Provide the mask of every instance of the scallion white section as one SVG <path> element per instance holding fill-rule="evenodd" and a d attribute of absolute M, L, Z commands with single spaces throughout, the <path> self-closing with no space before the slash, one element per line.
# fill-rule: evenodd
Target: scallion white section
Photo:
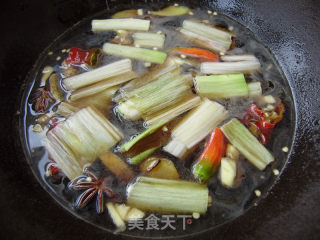
<path fill-rule="evenodd" d="M 93 162 L 99 155 L 107 151 L 123 138 L 122 133 L 115 127 L 100 113 L 97 110 L 87 107 L 75 113 L 65 121 L 59 124 L 54 128 L 48 132 L 47 136 L 44 140 L 44 144 L 49 153 L 69 179 L 71 180 L 82 174 L 82 169 L 85 164 Z"/>
<path fill-rule="evenodd" d="M 172 132 L 172 140 L 164 148 L 164 150 L 179 158 L 182 158 L 187 149 L 190 149 L 202 140 L 216 127 L 224 120 L 227 114 L 226 110 L 223 106 L 216 102 L 204 99 L 200 105 L 185 116 Z M 184 148 L 180 146 L 184 144 Z M 181 151 L 176 150 L 181 148 Z"/>
<path fill-rule="evenodd" d="M 249 73 L 259 71 L 261 66 L 260 67 L 260 63 L 257 59 L 253 61 L 249 61 L 229 62 L 205 62 L 201 63 L 201 65 L 200 69 L 202 73 L 207 74 L 221 74 L 242 73 Z"/>
<path fill-rule="evenodd" d="M 164 44 L 165 40 L 165 36 L 163 34 L 151 33 L 145 33 L 137 32 L 139 33 L 135 33 L 132 35 L 134 40 L 134 45 L 138 45 L 142 47 L 151 47 L 162 48 Z"/>
<path fill-rule="evenodd" d="M 67 90 L 72 90 L 76 89 L 96 83 L 109 78 L 117 76 L 121 74 L 128 73 L 132 71 L 132 63 L 130 59 L 123 59 L 95 69 L 87 72 L 81 73 L 81 74 L 70 77 L 63 80 L 63 83 Z"/>
<path fill-rule="evenodd" d="M 150 20 L 146 20 L 130 18 L 124 18 L 122 19 L 114 19 L 96 20 L 92 20 L 92 31 L 95 32 L 114 31 L 119 30 L 123 30 L 144 31 L 148 31 L 150 27 Z"/>
<path fill-rule="evenodd" d="M 163 52 L 160 51 L 141 48 L 121 45 L 109 43 L 105 43 L 103 46 L 103 51 L 104 53 L 109 55 L 127 58 L 130 58 L 147 62 L 162 64 L 165 60 L 167 56 L 167 54 Z"/>

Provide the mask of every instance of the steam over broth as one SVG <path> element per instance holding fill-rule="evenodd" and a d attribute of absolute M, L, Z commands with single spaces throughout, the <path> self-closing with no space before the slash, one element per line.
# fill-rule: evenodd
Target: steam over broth
<path fill-rule="evenodd" d="M 292 127 L 292 104 L 290 95 L 283 88 L 285 81 L 270 53 L 247 29 L 223 15 L 201 9 L 191 9 L 181 6 L 173 6 L 157 11 L 149 11 L 145 9 L 122 11 L 112 16 L 103 14 L 90 23 L 86 21 L 76 26 L 53 43 L 35 72 L 29 96 L 26 100 L 25 127 L 27 147 L 30 151 L 32 167 L 45 185 L 54 194 L 55 198 L 75 214 L 98 226 L 115 231 L 129 231 L 133 234 L 139 234 L 138 229 L 128 229 L 129 222 L 145 219 L 152 214 L 160 218 L 166 214 L 187 214 L 195 222 L 210 228 L 240 215 L 251 205 L 256 205 L 261 194 L 265 195 L 269 186 L 283 168 L 291 139 L 287 136 Z"/>

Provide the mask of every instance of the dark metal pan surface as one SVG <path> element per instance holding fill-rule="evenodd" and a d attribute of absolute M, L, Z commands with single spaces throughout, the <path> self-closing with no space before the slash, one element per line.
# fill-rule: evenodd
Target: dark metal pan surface
<path fill-rule="evenodd" d="M 282 0 L 274 2 L 260 1 L 216 1 L 184 1 L 187 5 L 213 9 L 227 15 L 250 29 L 274 55 L 288 80 L 293 93 L 296 116 L 296 128 L 293 146 L 286 168 L 268 196 L 256 207 L 252 208 L 240 217 L 201 236 L 201 239 L 289 239 L 319 239 L 320 229 L 320 210 L 318 202 L 320 198 L 320 165 L 318 160 L 320 139 L 319 96 L 320 83 L 318 79 L 320 75 L 319 61 L 320 17 L 320 4 L 315 1 L 303 1 L 295 2 Z M 43 190 L 33 175 L 23 154 L 19 139 L 19 97 L 24 87 L 24 80 L 41 52 L 60 34 L 80 20 L 106 8 L 121 8 L 121 4 L 143 5 L 146 1 L 108 1 L 68 0 L 26 1 L 6 1 L 2 4 L 1 21 L 3 34 L 1 40 L 1 73 L 0 77 L 2 102 L 1 107 L 1 146 L 2 159 L 0 163 L 1 239 L 128 239 L 109 234 L 76 218 L 61 207 Z M 163 4 L 163 1 L 147 1 L 151 4 Z"/>

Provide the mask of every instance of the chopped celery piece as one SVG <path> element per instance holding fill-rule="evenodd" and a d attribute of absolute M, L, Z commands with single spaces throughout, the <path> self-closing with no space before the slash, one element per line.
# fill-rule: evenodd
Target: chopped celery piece
<path fill-rule="evenodd" d="M 71 97 L 71 101 L 70 102 L 75 106 L 79 108 L 83 108 L 85 107 L 92 106 L 96 108 L 103 113 L 107 113 L 107 112 L 110 108 L 110 103 L 114 94 L 119 88 L 119 86 L 115 86 L 108 88 L 94 94 L 90 95 L 86 97 L 82 97 L 79 99 L 73 100 L 75 99 Z"/>
<path fill-rule="evenodd" d="M 66 176 L 71 180 L 75 178 L 80 175 L 81 175 L 82 171 L 82 167 L 80 163 L 78 162 L 76 157 L 68 146 L 61 140 L 55 135 L 50 132 L 49 132 L 46 137 L 43 141 L 43 143 L 50 156 L 52 157 Z"/>
<path fill-rule="evenodd" d="M 170 120 L 193 108 L 197 106 L 201 103 L 201 99 L 199 96 L 195 96 L 191 98 L 178 103 L 178 104 L 168 109 L 167 108 L 162 111 L 157 113 L 153 115 L 148 116 L 146 119 L 146 123 L 147 125 L 151 125 L 161 121 L 168 120 Z"/>
<path fill-rule="evenodd" d="M 164 146 L 163 150 L 180 159 L 184 157 L 188 150 L 187 146 L 184 143 L 177 139 L 173 138 L 172 139 L 166 146 Z"/>
<path fill-rule="evenodd" d="M 81 110 L 75 113 L 65 121 L 59 124 L 54 128 L 48 132 L 46 139 L 44 140 L 44 144 L 50 154 L 70 180 L 76 177 L 82 173 L 82 168 L 85 164 L 93 162 L 98 156 L 113 146 L 122 139 L 122 134 L 105 118 L 97 111 L 89 107 Z"/>
<path fill-rule="evenodd" d="M 140 162 L 148 157 L 160 147 L 153 147 L 155 148 L 151 148 L 139 154 L 134 157 L 129 159 L 129 161 L 130 163 L 135 165 L 140 163 Z"/>
<path fill-rule="evenodd" d="M 143 94 L 146 96 L 154 92 L 161 87 L 171 82 L 176 78 L 181 74 L 180 68 L 175 68 L 163 74 L 158 74 L 160 75 L 153 77 L 156 78 L 145 84 L 141 84 L 143 83 L 137 85 L 133 88 L 125 92 L 123 99 L 129 99 L 132 97 L 137 96 Z M 146 77 L 142 77 L 143 80 Z"/>
<path fill-rule="evenodd" d="M 222 126 L 221 128 L 227 138 L 240 152 L 242 154 L 256 167 L 260 170 L 264 170 L 266 166 L 270 163 L 274 161 L 274 157 L 270 153 L 257 139 L 256 137 L 252 135 L 250 131 L 239 121 L 234 118 Z"/>
<path fill-rule="evenodd" d="M 248 91 L 249 97 L 260 96 L 262 95 L 262 91 L 261 84 L 260 82 L 250 82 L 252 83 L 248 83 Z"/>
<path fill-rule="evenodd" d="M 107 79 L 91 85 L 80 89 L 75 91 L 71 93 L 70 100 L 73 101 L 99 93 L 111 87 L 121 84 L 130 80 L 137 77 L 137 74 L 132 71 L 113 77 Z"/>
<path fill-rule="evenodd" d="M 109 43 L 105 43 L 103 46 L 103 50 L 105 54 L 122 57 L 134 59 L 152 63 L 161 64 L 166 60 L 167 54 L 163 52 L 154 50 L 140 48 L 115 44 Z"/>
<path fill-rule="evenodd" d="M 248 61 L 258 61 L 258 60 L 254 55 L 244 54 L 242 55 L 224 55 L 220 57 L 222 61 L 227 62 L 231 62 Z"/>
<path fill-rule="evenodd" d="M 220 171 L 219 176 L 220 174 L 220 180 L 222 185 L 230 188 L 231 187 L 233 186 L 236 175 L 237 168 L 236 163 L 237 162 L 233 159 L 227 158 L 222 158 L 221 160 Z"/>
<path fill-rule="evenodd" d="M 246 83 L 245 78 L 243 74 L 229 74 L 227 75 L 222 75 L 200 76 L 196 76 L 195 80 L 197 92 L 202 96 L 210 98 L 228 98 L 233 97 L 248 96 L 248 87 Z"/>
<path fill-rule="evenodd" d="M 232 34 L 221 30 L 214 27 L 213 26 L 209 26 L 205 24 L 188 20 L 184 20 L 183 23 L 183 29 L 194 33 L 198 35 L 203 36 L 212 40 L 218 43 L 223 46 L 228 50 L 231 45 L 232 41 L 231 40 Z"/>
<path fill-rule="evenodd" d="M 160 65 L 156 65 L 150 69 L 150 70 L 140 77 L 133 80 L 128 83 L 123 87 L 122 86 L 122 91 L 115 99 L 118 103 L 125 95 L 126 97 L 126 93 L 138 88 L 139 88 L 155 80 L 156 80 L 163 75 L 168 74 L 166 73 L 178 71 L 180 74 L 179 67 L 171 57 L 168 57 L 164 63 Z"/>
<path fill-rule="evenodd" d="M 202 140 L 216 127 L 223 121 L 227 114 L 226 109 L 221 105 L 208 99 L 204 99 L 200 105 L 184 117 L 172 131 L 172 139 L 164 148 L 164 150 L 177 157 L 181 159 L 188 149 L 190 149 Z"/>
<path fill-rule="evenodd" d="M 224 31 L 223 31 L 212 26 L 209 26 L 203 23 L 201 23 L 189 20 L 184 20 L 183 23 L 183 28 L 187 29 L 188 30 L 207 37 L 213 40 L 220 39 L 222 39 L 226 41 L 231 41 L 232 34 L 228 32 Z"/>
<path fill-rule="evenodd" d="M 253 61 L 249 61 L 229 62 L 205 62 L 201 63 L 200 69 L 202 73 L 209 74 L 221 74 L 242 73 L 248 73 L 255 72 L 260 70 L 260 62 L 257 60 Z"/>
<path fill-rule="evenodd" d="M 168 122 L 166 121 L 150 126 L 148 129 L 145 130 L 137 136 L 132 139 L 121 146 L 120 149 L 123 152 L 127 151 L 134 145 L 139 141 L 147 136 L 148 136 L 155 132 L 156 131 L 165 124 Z"/>
<path fill-rule="evenodd" d="M 63 80 L 63 83 L 67 90 L 72 90 L 99 82 L 118 75 L 130 72 L 132 71 L 132 63 L 130 59 L 123 59 L 101 67 L 95 69 L 88 72 L 81 73 L 81 74 L 70 77 Z"/>
<path fill-rule="evenodd" d="M 187 181 L 177 180 L 170 180 L 146 177 L 139 177 L 136 182 L 127 188 L 128 195 L 127 204 L 143 210 L 157 212 L 180 213 L 189 213 L 198 212 L 203 214 L 207 211 L 208 203 L 208 189 L 206 185 L 196 183 Z"/>
<path fill-rule="evenodd" d="M 133 103 L 129 101 L 127 101 L 125 102 L 120 104 L 116 109 L 120 114 L 124 116 L 124 117 L 133 121 L 138 120 L 141 118 L 141 113 L 135 108 Z"/>
<path fill-rule="evenodd" d="M 184 6 L 170 6 L 168 7 L 167 7 L 158 11 L 150 11 L 150 14 L 158 16 L 179 16 L 187 14 L 189 12 L 189 8 Z"/>
<path fill-rule="evenodd" d="M 151 33 L 134 33 L 133 36 L 134 41 L 134 45 L 138 45 L 142 47 L 151 47 L 162 48 L 164 44 L 165 40 L 165 36 L 163 34 Z"/>
<path fill-rule="evenodd" d="M 192 94 L 190 87 L 187 76 L 181 75 L 179 71 L 174 71 L 163 75 L 156 80 L 148 84 L 127 93 L 126 92 L 126 96 L 127 100 L 119 104 L 118 109 L 127 119 L 136 120 L 142 117 L 145 119 L 149 116 L 157 113 L 167 108 L 169 108 L 180 102 L 184 100 L 189 99 Z"/>
<path fill-rule="evenodd" d="M 130 18 L 125 18 L 121 19 L 114 19 L 96 20 L 92 20 L 92 31 L 95 32 L 111 31 L 122 30 L 144 31 L 148 31 L 150 26 L 150 20 L 146 20 Z"/>
<path fill-rule="evenodd" d="M 188 38 L 196 45 L 200 47 L 206 48 L 213 51 L 218 52 L 226 52 L 229 48 L 229 46 L 224 45 L 218 42 L 214 41 L 210 39 L 205 36 L 202 36 L 195 33 L 182 28 L 180 31 L 180 33 L 184 35 Z"/>

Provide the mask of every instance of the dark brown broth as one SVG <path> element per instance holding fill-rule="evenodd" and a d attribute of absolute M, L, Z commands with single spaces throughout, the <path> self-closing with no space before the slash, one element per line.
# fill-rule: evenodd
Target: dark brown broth
<path fill-rule="evenodd" d="M 286 161 L 286 155 L 280 151 L 282 147 L 291 145 L 294 122 L 294 117 L 291 93 L 286 91 L 287 83 L 280 71 L 273 57 L 269 52 L 252 34 L 249 30 L 228 18 L 220 14 L 216 16 L 210 15 L 205 10 L 193 9 L 194 16 L 185 15 L 180 17 L 152 18 L 151 32 L 156 32 L 160 30 L 166 35 L 165 49 L 181 46 L 192 46 L 175 31 L 181 26 L 183 19 L 192 19 L 208 20 L 212 23 L 221 26 L 232 26 L 236 36 L 235 47 L 230 53 L 254 53 L 259 59 L 262 66 L 262 74 L 252 74 L 246 78 L 262 82 L 264 95 L 272 94 L 274 96 L 279 96 L 286 105 L 286 112 L 284 120 L 277 127 L 267 148 L 276 155 L 276 162 L 262 172 L 256 169 L 242 157 L 239 161 L 241 172 L 244 172 L 244 178 L 237 188 L 227 189 L 221 186 L 215 175 L 208 184 L 213 203 L 205 216 L 201 218 L 197 224 L 202 224 L 204 229 L 221 224 L 234 217 L 241 215 L 245 209 L 259 202 L 252 191 L 259 188 L 264 196 L 276 178 L 272 173 L 272 168 L 282 169 Z M 28 97 L 25 102 L 26 106 L 25 121 L 26 147 L 30 153 L 30 161 L 35 173 L 41 180 L 42 184 L 53 193 L 54 197 L 68 209 L 77 215 L 96 225 L 106 229 L 114 229 L 113 225 L 105 212 L 102 216 L 95 213 L 95 200 L 82 210 L 75 209 L 73 204 L 79 193 L 74 194 L 67 187 L 68 182 L 65 178 L 60 181 L 45 177 L 45 167 L 48 161 L 48 156 L 41 143 L 44 133 L 38 134 L 33 132 L 32 127 L 36 122 L 37 114 L 33 111 Z M 94 34 L 90 32 L 90 21 L 83 21 L 56 40 L 44 54 L 31 79 L 33 89 L 38 88 L 43 66 L 52 65 L 58 73 L 61 69 L 55 60 L 57 56 L 61 56 L 63 60 L 68 54 L 62 54 L 60 50 L 75 47 L 87 49 L 95 47 L 102 47 L 103 43 L 111 40 L 114 35 L 112 32 L 108 33 Z M 109 114 L 109 120 L 125 134 L 124 139 L 113 149 L 116 154 L 121 155 L 118 151 L 119 146 L 144 129 L 143 123 L 127 121 L 116 114 L 114 110 L 115 103 L 111 103 Z M 203 140 L 183 162 L 159 150 L 155 152 L 156 156 L 165 157 L 172 160 L 176 166 L 182 179 L 194 180 L 190 171 L 191 164 L 196 160 L 204 146 Z M 233 117 L 241 118 L 247 108 L 255 100 L 243 98 L 234 98 L 229 100 L 217 100 L 229 110 L 228 120 Z M 100 175 L 111 175 L 97 160 L 92 167 Z M 114 179 L 112 185 L 125 198 L 125 186 Z M 147 71 L 142 62 L 134 61 L 134 70 L 140 74 Z M 103 63 L 109 63 L 119 58 L 108 56 L 104 58 Z M 109 13 L 104 13 L 97 18 L 107 18 Z M 137 235 L 142 234 L 134 231 L 129 234 Z M 46 55 L 50 51 L 54 52 L 53 56 Z"/>

